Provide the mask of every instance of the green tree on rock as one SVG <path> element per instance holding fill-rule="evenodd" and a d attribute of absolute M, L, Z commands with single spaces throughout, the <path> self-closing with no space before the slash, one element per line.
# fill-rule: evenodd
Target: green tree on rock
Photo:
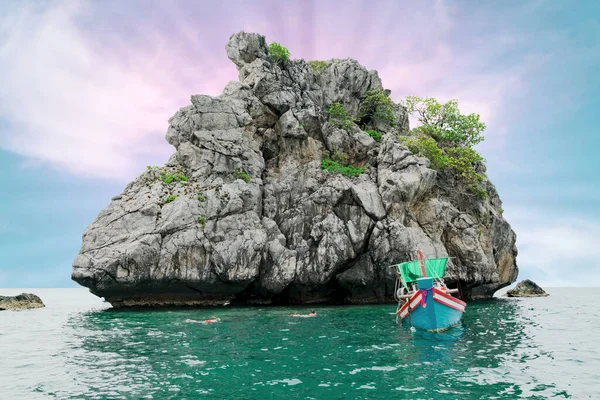
<path fill-rule="evenodd" d="M 451 100 L 443 105 L 433 98 L 422 98 L 415 96 L 408 96 L 404 104 L 409 114 L 417 119 L 421 125 L 413 129 L 410 137 L 399 137 L 400 141 L 414 153 L 430 159 L 432 167 L 441 170 L 449 170 L 474 194 L 479 198 L 484 199 L 488 197 L 484 185 L 485 177 L 476 170 L 476 165 L 485 161 L 477 151 L 471 147 L 484 140 L 483 133 L 486 126 L 480 119 L 479 114 L 461 114 L 459 109 L 457 100 Z"/>
<path fill-rule="evenodd" d="M 396 125 L 394 113 L 394 101 L 389 97 L 389 92 L 385 92 L 381 89 L 375 89 L 367 91 L 361 101 L 358 118 L 360 126 L 364 127 L 366 122 L 373 120 L 384 120 L 392 126 Z"/>
<path fill-rule="evenodd" d="M 422 125 L 416 130 L 421 130 L 438 141 L 453 145 L 457 145 L 469 147 L 473 146 L 484 140 L 482 133 L 487 126 L 481 121 L 479 114 L 461 114 L 459 110 L 457 100 L 451 100 L 444 104 L 439 103 L 435 98 L 421 98 L 417 96 L 408 96 L 405 102 L 405 106 L 409 114 L 417 118 Z"/>
<path fill-rule="evenodd" d="M 288 62 L 290 58 L 290 53 L 288 49 L 276 42 L 272 42 L 268 47 L 270 57 L 272 61 L 277 62 Z"/>

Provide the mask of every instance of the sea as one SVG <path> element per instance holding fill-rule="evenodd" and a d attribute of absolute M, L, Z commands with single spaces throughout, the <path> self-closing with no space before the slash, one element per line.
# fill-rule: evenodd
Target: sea
<path fill-rule="evenodd" d="M 315 306 L 316 318 L 298 318 L 289 316 L 294 312 L 306 314 L 313 308 L 301 307 L 240 307 L 224 306 L 196 309 L 118 310 L 83 289 L 0 289 L 0 294 L 7 295 L 30 292 L 40 295 L 47 308 L 22 311 L 0 311 L 0 400 L 39 399 L 422 399 L 546 399 L 551 398 L 600 399 L 600 290 L 596 288 L 550 288 L 546 298 L 499 298 L 468 303 L 461 325 L 442 333 L 415 332 L 395 322 L 395 305 L 335 306 Z M 213 316 L 220 317 L 220 322 L 205 325 L 186 321 L 207 319 Z"/>

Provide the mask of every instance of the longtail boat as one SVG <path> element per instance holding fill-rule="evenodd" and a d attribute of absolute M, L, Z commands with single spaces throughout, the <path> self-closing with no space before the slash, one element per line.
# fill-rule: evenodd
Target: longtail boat
<path fill-rule="evenodd" d="M 395 265 L 397 276 L 395 295 L 398 302 L 398 306 L 396 314 L 396 321 L 406 322 L 409 326 L 435 332 L 439 332 L 458 324 L 465 310 L 466 303 L 451 294 L 458 293 L 458 289 L 449 289 L 443 279 L 448 258 L 423 259 L 423 254 L 418 247 L 418 260 L 403 263 Z"/>

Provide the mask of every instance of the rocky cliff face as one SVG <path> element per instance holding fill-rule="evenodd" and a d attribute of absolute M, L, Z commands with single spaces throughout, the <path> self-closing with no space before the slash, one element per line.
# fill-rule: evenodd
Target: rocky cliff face
<path fill-rule="evenodd" d="M 193 95 L 192 104 L 179 110 L 170 120 L 166 140 L 177 149 L 164 168 L 151 168 L 126 187 L 84 232 L 81 250 L 74 262 L 72 278 L 116 306 L 213 304 L 232 299 L 248 303 L 381 302 L 392 299 L 396 274 L 388 265 L 414 259 L 418 243 L 427 257 L 453 257 L 447 271 L 449 285 L 459 285 L 467 298 L 487 297 L 517 279 L 515 235 L 501 214 L 501 203 L 493 185 L 486 181 L 489 200 L 479 200 L 468 194 L 452 177 L 430 168 L 428 159 L 416 156 L 398 142 L 398 136 L 408 132 L 408 117 L 401 105 L 394 106 L 395 125 L 373 118 L 364 129 L 373 128 L 384 134 L 380 144 L 356 126 L 346 131 L 331 126 L 324 111 L 334 102 L 341 102 L 350 114 L 356 115 L 366 91 L 383 87 L 376 71 L 369 71 L 352 59 L 332 59 L 317 73 L 304 59 L 281 63 L 270 62 L 264 36 L 240 32 L 232 36 L 225 50 L 239 70 L 239 81 L 230 82 L 220 96 Z M 367 165 L 366 173 L 352 178 L 322 170 L 320 161 L 334 153 L 345 154 L 353 165 Z"/>

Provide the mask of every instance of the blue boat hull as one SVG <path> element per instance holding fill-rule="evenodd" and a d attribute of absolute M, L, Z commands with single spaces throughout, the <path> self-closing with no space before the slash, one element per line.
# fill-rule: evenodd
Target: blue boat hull
<path fill-rule="evenodd" d="M 420 303 L 404 320 L 414 327 L 425 330 L 438 332 L 449 328 L 458 324 L 462 317 L 463 312 L 440 303 L 434 300 L 431 295 L 426 297 L 428 297 L 425 302 L 426 306 L 424 308 Z"/>
<path fill-rule="evenodd" d="M 449 328 L 459 323 L 466 306 L 466 303 L 448 294 L 444 288 L 433 287 L 433 278 L 421 278 L 417 280 L 418 288 L 410 298 L 398 311 L 400 318 L 411 326 L 421 329 L 438 332 Z"/>

